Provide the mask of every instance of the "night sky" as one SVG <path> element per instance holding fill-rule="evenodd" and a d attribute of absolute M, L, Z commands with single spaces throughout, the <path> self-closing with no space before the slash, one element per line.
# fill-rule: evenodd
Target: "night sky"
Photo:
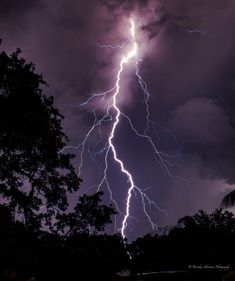
<path fill-rule="evenodd" d="M 65 117 L 63 124 L 71 146 L 76 146 L 83 141 L 92 124 L 94 117 L 92 110 L 96 106 L 98 116 L 102 116 L 107 100 L 92 103 L 88 106 L 82 107 L 78 105 L 85 101 L 90 93 L 99 93 L 114 87 L 120 59 L 126 48 L 102 48 L 98 45 L 121 45 L 128 40 L 129 18 L 134 17 L 137 25 L 136 34 L 140 53 L 139 72 L 147 84 L 150 95 L 150 117 L 152 122 L 148 132 L 164 159 L 172 177 L 168 175 L 161 165 L 155 158 L 149 143 L 136 137 L 130 129 L 128 122 L 122 120 L 117 129 L 114 141 L 119 156 L 133 176 L 137 185 L 162 209 L 167 213 L 159 211 L 156 207 L 146 207 L 153 221 L 159 226 L 175 224 L 179 217 L 194 213 L 200 209 L 211 211 L 218 207 L 224 195 L 234 188 L 235 178 L 234 166 L 235 160 L 235 0 L 176 0 L 140 1 L 88 0 L 84 1 L 66 0 L 49 1 L 43 0 L 0 0 L 0 36 L 2 40 L 1 49 L 11 53 L 18 47 L 22 49 L 22 56 L 35 63 L 37 72 L 41 73 L 50 86 L 44 90 L 49 95 L 54 95 L 56 105 Z M 84 163 L 81 175 L 83 182 L 80 192 L 95 192 L 97 185 L 101 180 L 104 167 L 104 153 L 98 153 L 105 143 L 111 125 L 108 121 L 101 130 L 102 142 L 97 145 L 99 134 L 93 134 L 86 144 L 84 156 Z M 145 124 L 145 110 L 142 93 L 135 75 L 135 68 L 130 66 L 122 75 L 119 105 L 123 112 L 129 116 L 138 130 L 143 131 Z M 151 226 L 143 212 L 139 194 L 132 193 L 131 217 L 128 222 L 127 237 L 132 239 L 151 230 Z M 120 209 L 124 213 L 128 185 L 126 177 L 120 173 L 120 169 L 112 160 L 110 152 L 108 177 L 115 199 Z M 76 155 L 74 163 L 79 168 L 79 150 L 67 149 Z M 101 188 L 105 193 L 105 202 L 109 203 L 109 194 L 105 185 Z M 117 219 L 117 228 L 121 224 L 123 213 Z"/>

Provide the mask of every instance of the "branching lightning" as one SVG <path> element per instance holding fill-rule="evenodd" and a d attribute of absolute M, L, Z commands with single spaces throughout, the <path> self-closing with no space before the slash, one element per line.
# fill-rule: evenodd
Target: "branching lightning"
<path fill-rule="evenodd" d="M 112 45 L 108 44 L 108 45 L 97 43 L 96 44 L 98 47 L 103 48 L 118 49 L 118 48 L 122 49 L 126 43 L 127 42 L 124 42 L 120 45 Z"/>
<path fill-rule="evenodd" d="M 100 48 L 122 49 L 127 41 L 131 46 L 131 47 L 127 54 L 120 59 L 119 66 L 115 80 L 115 85 L 110 89 L 104 92 L 100 92 L 91 94 L 88 99 L 79 105 L 80 107 L 90 105 L 94 100 L 98 99 L 106 104 L 106 110 L 103 116 L 99 117 L 97 113 L 97 108 L 93 108 L 93 122 L 90 128 L 87 132 L 82 142 L 76 147 L 71 146 L 65 147 L 79 150 L 79 155 L 80 159 L 78 171 L 79 176 L 81 175 L 83 166 L 85 149 L 92 134 L 98 134 L 99 137 L 95 145 L 96 151 L 92 152 L 88 146 L 88 152 L 93 161 L 97 155 L 104 155 L 104 167 L 102 170 L 102 177 L 100 181 L 96 186 L 99 191 L 104 185 L 108 189 L 110 196 L 110 200 L 115 206 L 122 218 L 119 228 L 117 220 L 115 220 L 115 229 L 120 231 L 121 235 L 125 240 L 128 224 L 128 220 L 132 218 L 131 213 L 131 205 L 133 195 L 139 196 L 145 215 L 154 231 L 157 227 L 157 226 L 149 212 L 153 208 L 167 215 L 166 211 L 162 209 L 151 199 L 147 195 L 146 190 L 139 188 L 135 182 L 133 174 L 127 168 L 123 160 L 118 156 L 118 152 L 114 143 L 114 139 L 118 137 L 116 131 L 121 121 L 127 121 L 132 132 L 138 137 L 146 141 L 152 149 L 154 157 L 160 164 L 167 176 L 177 178 L 176 176 L 172 175 L 169 169 L 169 163 L 167 159 L 171 157 L 165 153 L 158 150 L 152 138 L 148 133 L 150 126 L 154 125 L 154 122 L 150 120 L 150 105 L 149 107 L 150 94 L 146 83 L 139 73 L 139 62 L 142 60 L 138 58 L 138 44 L 136 38 L 136 25 L 134 19 L 131 17 L 130 22 L 129 36 L 128 40 L 121 45 L 114 46 L 97 44 Z M 144 94 L 145 113 L 145 128 L 143 132 L 137 131 L 131 118 L 122 111 L 118 104 L 118 97 L 122 94 L 121 85 L 123 72 L 128 64 L 133 64 L 136 70 L 135 73 L 138 83 Z M 128 187 L 125 204 L 125 208 L 122 212 L 113 196 L 112 188 L 108 178 L 109 162 L 110 156 L 119 167 L 120 171 L 127 180 Z M 106 140 L 103 140 L 104 136 L 102 136 L 102 126 L 107 123 L 111 124 L 109 133 Z M 104 142 L 104 145 L 100 148 L 102 141 Z"/>

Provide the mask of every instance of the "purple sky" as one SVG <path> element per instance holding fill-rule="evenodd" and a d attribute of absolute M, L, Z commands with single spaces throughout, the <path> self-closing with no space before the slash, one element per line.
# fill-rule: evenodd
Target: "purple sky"
<path fill-rule="evenodd" d="M 151 212 L 154 221 L 159 225 L 174 224 L 179 217 L 196 212 L 200 208 L 210 211 L 219 205 L 224 194 L 234 187 L 235 177 L 234 167 L 235 159 L 235 39 L 235 2 L 231 0 L 177 0 L 141 1 L 88 0 L 84 1 L 66 0 L 51 1 L 41 0 L 0 0 L 0 36 L 3 40 L 1 49 L 11 52 L 18 47 L 22 49 L 25 59 L 35 62 L 37 71 L 41 73 L 50 86 L 46 91 L 55 97 L 55 104 L 65 116 L 64 127 L 72 145 L 76 145 L 82 141 L 91 124 L 92 114 L 86 113 L 85 109 L 70 107 L 85 100 L 88 93 L 107 90 L 114 85 L 121 49 L 101 49 L 95 43 L 116 45 L 125 42 L 128 30 L 127 19 L 133 14 L 141 26 L 138 27 L 138 43 L 140 44 L 142 61 L 140 65 L 140 73 L 147 83 L 151 95 L 150 102 L 151 119 L 158 124 L 150 133 L 159 149 L 170 155 L 177 155 L 169 159 L 173 165 L 169 167 L 172 174 L 182 177 L 185 181 L 169 178 L 155 160 L 148 145 L 134 137 L 125 121 L 120 125 L 115 138 L 115 143 L 119 154 L 141 188 L 152 187 L 146 192 L 159 206 L 167 211 L 167 216 L 153 208 Z M 126 114 L 130 115 L 137 127 L 141 129 L 144 111 L 141 95 L 136 79 L 130 69 L 127 76 L 123 78 L 121 107 Z M 127 233 L 129 238 L 134 238 L 151 230 L 141 208 L 140 198 L 133 196 L 131 214 L 136 219 L 131 219 Z M 109 176 L 115 199 L 122 211 L 127 193 L 126 178 L 122 176 L 116 166 L 111 163 Z M 87 152 L 82 175 L 83 181 L 81 192 L 100 181 L 101 174 Z M 94 135 L 86 148 L 92 150 L 96 139 Z M 101 157 L 95 157 L 102 171 L 103 163 Z M 79 156 L 75 160 L 75 165 L 79 166 Z M 103 134 L 107 133 L 105 128 Z"/>

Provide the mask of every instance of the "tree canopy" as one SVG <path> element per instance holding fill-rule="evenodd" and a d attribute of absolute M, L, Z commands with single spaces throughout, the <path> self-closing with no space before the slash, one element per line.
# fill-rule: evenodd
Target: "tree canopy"
<path fill-rule="evenodd" d="M 112 205 L 106 206 L 101 203 L 101 197 L 103 194 L 103 192 L 98 192 L 93 195 L 89 196 L 85 194 L 79 198 L 78 202 L 75 207 L 74 211 L 60 214 L 57 215 L 58 220 L 57 225 L 57 229 L 66 235 L 73 235 L 77 233 L 87 233 L 94 234 L 98 231 L 103 231 L 107 223 L 111 223 L 111 215 L 117 214 Z"/>
<path fill-rule="evenodd" d="M 188 270 L 190 265 L 205 265 L 209 264 L 213 266 L 220 264 L 235 266 L 230 263 L 234 260 L 235 244 L 234 236 L 235 232 L 235 219 L 233 213 L 220 209 L 216 209 L 213 213 L 208 213 L 202 210 L 191 216 L 186 216 L 180 219 L 179 220 L 176 226 L 168 228 L 165 232 L 161 231 L 158 233 L 152 234 L 148 234 L 141 238 L 139 238 L 129 246 L 129 250 L 133 258 L 133 267 L 136 271 L 163 270 L 171 268 L 173 270 L 175 269 Z"/>
<path fill-rule="evenodd" d="M 36 74 L 34 65 L 31 63 L 26 63 L 24 59 L 20 57 L 20 49 L 9 56 L 4 52 L 0 52 L 0 189 L 1 195 L 18 215 L 22 215 L 28 224 L 32 223 L 40 225 L 44 217 L 46 223 L 50 223 L 51 218 L 57 210 L 65 211 L 68 205 L 66 192 L 73 192 L 78 190 L 81 181 L 77 176 L 71 160 L 74 157 L 70 154 L 61 152 L 68 140 L 62 129 L 61 122 L 63 117 L 53 105 L 53 98 L 42 95 L 42 86 L 46 84 L 41 75 Z M 45 217 L 40 210 L 45 207 L 47 215 Z"/>

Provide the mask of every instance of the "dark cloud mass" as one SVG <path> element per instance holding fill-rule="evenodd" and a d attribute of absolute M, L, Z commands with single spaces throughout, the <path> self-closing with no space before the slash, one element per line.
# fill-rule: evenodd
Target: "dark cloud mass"
<path fill-rule="evenodd" d="M 141 142 L 128 133 L 128 126 L 118 129 L 122 137 L 117 142 L 118 150 L 135 176 L 140 186 L 146 187 L 151 186 L 149 193 L 169 213 L 168 218 L 156 211 L 157 222 L 161 225 L 175 223 L 179 217 L 196 211 L 200 208 L 210 210 L 218 206 L 225 192 L 234 187 L 235 181 L 234 165 L 235 161 L 235 26 L 235 0 L 160 0 L 120 1 L 96 0 L 79 1 L 69 0 L 47 1 L 25 0 L 21 1 L 11 0 L 2 0 L 0 4 L 0 36 L 3 40 L 1 48 L 10 52 L 19 46 L 23 51 L 23 56 L 35 63 L 37 71 L 41 72 L 50 86 L 46 91 L 55 97 L 56 104 L 65 116 L 64 128 L 74 146 L 79 143 L 84 136 L 92 117 L 88 114 L 85 118 L 80 118 L 85 112 L 68 105 L 76 105 L 86 97 L 87 93 L 106 90 L 113 85 L 119 57 L 119 49 L 101 49 L 96 44 L 122 44 L 126 39 L 126 18 L 131 15 L 135 16 L 141 24 L 138 31 L 143 60 L 140 66 L 140 71 L 147 83 L 151 94 L 151 118 L 162 126 L 171 130 L 155 129 L 153 133 L 160 149 L 178 156 L 172 158 L 173 164 L 171 171 L 187 180 L 183 181 L 168 178 L 152 158 L 151 151 Z M 140 116 L 142 111 L 138 106 L 142 101 L 133 98 L 138 96 L 134 77 L 125 96 L 126 102 L 123 107 L 138 125 L 142 126 Z M 129 237 L 134 237 L 150 230 L 143 216 L 141 209 L 132 210 L 139 219 Z M 83 171 L 84 190 L 95 182 L 99 177 L 93 164 L 89 163 Z M 125 196 L 125 181 L 114 173 L 114 194 L 122 206 Z"/>
<path fill-rule="evenodd" d="M 16 16 L 16 17 L 21 15 L 23 14 L 27 14 L 31 9 L 35 8 L 39 8 L 41 5 L 41 1 L 39 0 L 23 0 L 19 1 L 11 0 L 2 0 L 0 6 L 0 13 L 2 18 L 5 18 L 12 15 Z M 14 20 L 14 18 L 12 18 L 8 20 Z"/>
<path fill-rule="evenodd" d="M 147 6 L 148 6 L 149 2 L 148 0 L 109 0 L 100 0 L 100 3 L 106 7 L 109 11 L 110 12 L 114 12 L 114 13 L 118 12 L 118 10 L 125 13 L 132 12 L 136 10 L 138 10 Z"/>

